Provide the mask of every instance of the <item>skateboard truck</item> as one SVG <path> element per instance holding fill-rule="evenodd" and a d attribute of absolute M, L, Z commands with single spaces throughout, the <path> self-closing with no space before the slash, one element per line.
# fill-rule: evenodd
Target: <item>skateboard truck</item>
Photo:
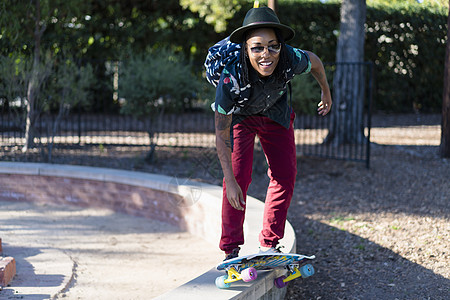
<path fill-rule="evenodd" d="M 283 275 L 279 277 L 274 280 L 274 283 L 277 288 L 282 288 L 286 286 L 288 282 L 300 277 L 306 278 L 314 274 L 314 269 L 312 265 L 310 264 L 303 265 L 303 266 L 299 268 L 299 265 L 295 264 L 297 265 L 289 265 L 285 267 L 288 271 L 288 275 L 287 277 Z"/>
<path fill-rule="evenodd" d="M 245 282 L 249 282 L 255 280 L 257 277 L 257 271 L 255 268 L 251 267 L 245 269 L 240 272 L 237 270 L 239 270 L 239 266 L 232 265 L 226 268 L 227 274 L 216 278 L 216 286 L 220 288 L 226 288 L 230 287 L 231 283 L 237 281 L 242 280 Z"/>

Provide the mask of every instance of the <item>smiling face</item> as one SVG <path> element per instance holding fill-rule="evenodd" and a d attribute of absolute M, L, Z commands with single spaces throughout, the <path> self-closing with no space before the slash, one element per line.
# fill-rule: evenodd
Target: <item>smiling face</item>
<path fill-rule="evenodd" d="M 256 70 L 260 77 L 264 77 L 269 76 L 273 73 L 277 66 L 279 61 L 281 47 L 278 41 L 274 30 L 267 28 L 263 28 L 252 31 L 248 36 L 246 42 L 246 50 L 252 67 Z"/>

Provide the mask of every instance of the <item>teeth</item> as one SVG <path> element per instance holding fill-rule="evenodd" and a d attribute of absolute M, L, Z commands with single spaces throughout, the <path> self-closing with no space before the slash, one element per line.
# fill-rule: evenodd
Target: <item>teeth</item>
<path fill-rule="evenodd" d="M 273 63 L 271 62 L 265 62 L 263 63 L 264 62 L 260 63 L 261 65 L 265 66 L 269 66 Z"/>

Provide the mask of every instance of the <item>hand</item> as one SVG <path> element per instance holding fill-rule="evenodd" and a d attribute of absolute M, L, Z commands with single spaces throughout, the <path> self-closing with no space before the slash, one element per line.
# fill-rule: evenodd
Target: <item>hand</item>
<path fill-rule="evenodd" d="M 231 182 L 226 182 L 226 190 L 227 198 L 229 202 L 232 207 L 238 210 L 244 211 L 243 205 L 247 204 L 245 203 L 242 191 L 236 180 L 232 180 Z"/>
<path fill-rule="evenodd" d="M 331 95 L 328 93 L 324 93 L 322 90 L 321 96 L 321 100 L 318 105 L 318 110 L 317 110 L 319 115 L 324 116 L 329 113 L 331 109 L 332 103 Z"/>

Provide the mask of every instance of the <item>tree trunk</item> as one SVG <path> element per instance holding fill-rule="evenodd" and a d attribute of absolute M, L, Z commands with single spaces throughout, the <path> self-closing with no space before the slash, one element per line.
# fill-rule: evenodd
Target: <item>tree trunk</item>
<path fill-rule="evenodd" d="M 45 30 L 45 24 L 41 25 L 41 19 L 40 0 L 35 1 L 35 17 L 34 15 L 35 26 L 33 35 L 34 37 L 34 51 L 33 62 L 30 79 L 28 83 L 27 94 L 27 113 L 26 117 L 25 140 L 25 144 L 21 151 L 25 152 L 34 146 L 34 138 L 36 134 L 35 129 L 36 122 L 39 116 L 38 102 L 40 89 L 40 84 L 42 75 L 40 70 L 41 62 L 41 39 L 42 35 Z"/>
<path fill-rule="evenodd" d="M 40 59 L 39 54 L 36 54 L 37 51 L 35 50 L 33 65 L 31 73 L 31 77 L 28 84 L 27 95 L 27 113 L 26 117 L 25 140 L 25 144 L 21 151 L 26 152 L 30 148 L 34 147 L 35 127 L 38 115 L 36 108 L 36 103 L 39 96 L 39 71 Z"/>
<path fill-rule="evenodd" d="M 450 81 L 450 20 L 450 0 L 449 2 L 449 10 L 447 32 L 446 57 L 445 59 L 444 82 L 443 96 L 442 115 L 441 145 L 440 146 L 441 157 L 450 158 Z"/>
<path fill-rule="evenodd" d="M 334 108 L 331 114 L 330 130 L 326 140 L 327 143 L 333 142 L 335 145 L 339 145 L 349 143 L 360 143 L 364 138 L 363 110 L 364 106 L 365 83 L 364 66 L 362 63 L 364 59 L 364 44 L 365 30 L 364 26 L 366 18 L 366 5 L 365 1 L 359 0 L 343 0 L 341 6 L 340 29 L 340 33 L 337 46 L 336 59 L 337 64 L 333 80 L 333 104 Z"/>
<path fill-rule="evenodd" d="M 154 162 L 155 160 L 155 154 L 156 148 L 158 145 L 159 134 L 161 130 L 160 124 L 162 124 L 162 120 L 164 116 L 165 112 L 164 108 L 162 108 L 158 113 L 153 115 L 154 116 L 150 116 L 150 120 L 147 131 L 150 141 L 150 149 L 145 158 L 146 162 L 150 163 L 150 164 Z M 144 119 L 144 123 L 145 125 L 145 121 Z"/>
<path fill-rule="evenodd" d="M 268 0 L 268 7 L 272 9 L 276 14 L 277 11 L 277 0 Z"/>

